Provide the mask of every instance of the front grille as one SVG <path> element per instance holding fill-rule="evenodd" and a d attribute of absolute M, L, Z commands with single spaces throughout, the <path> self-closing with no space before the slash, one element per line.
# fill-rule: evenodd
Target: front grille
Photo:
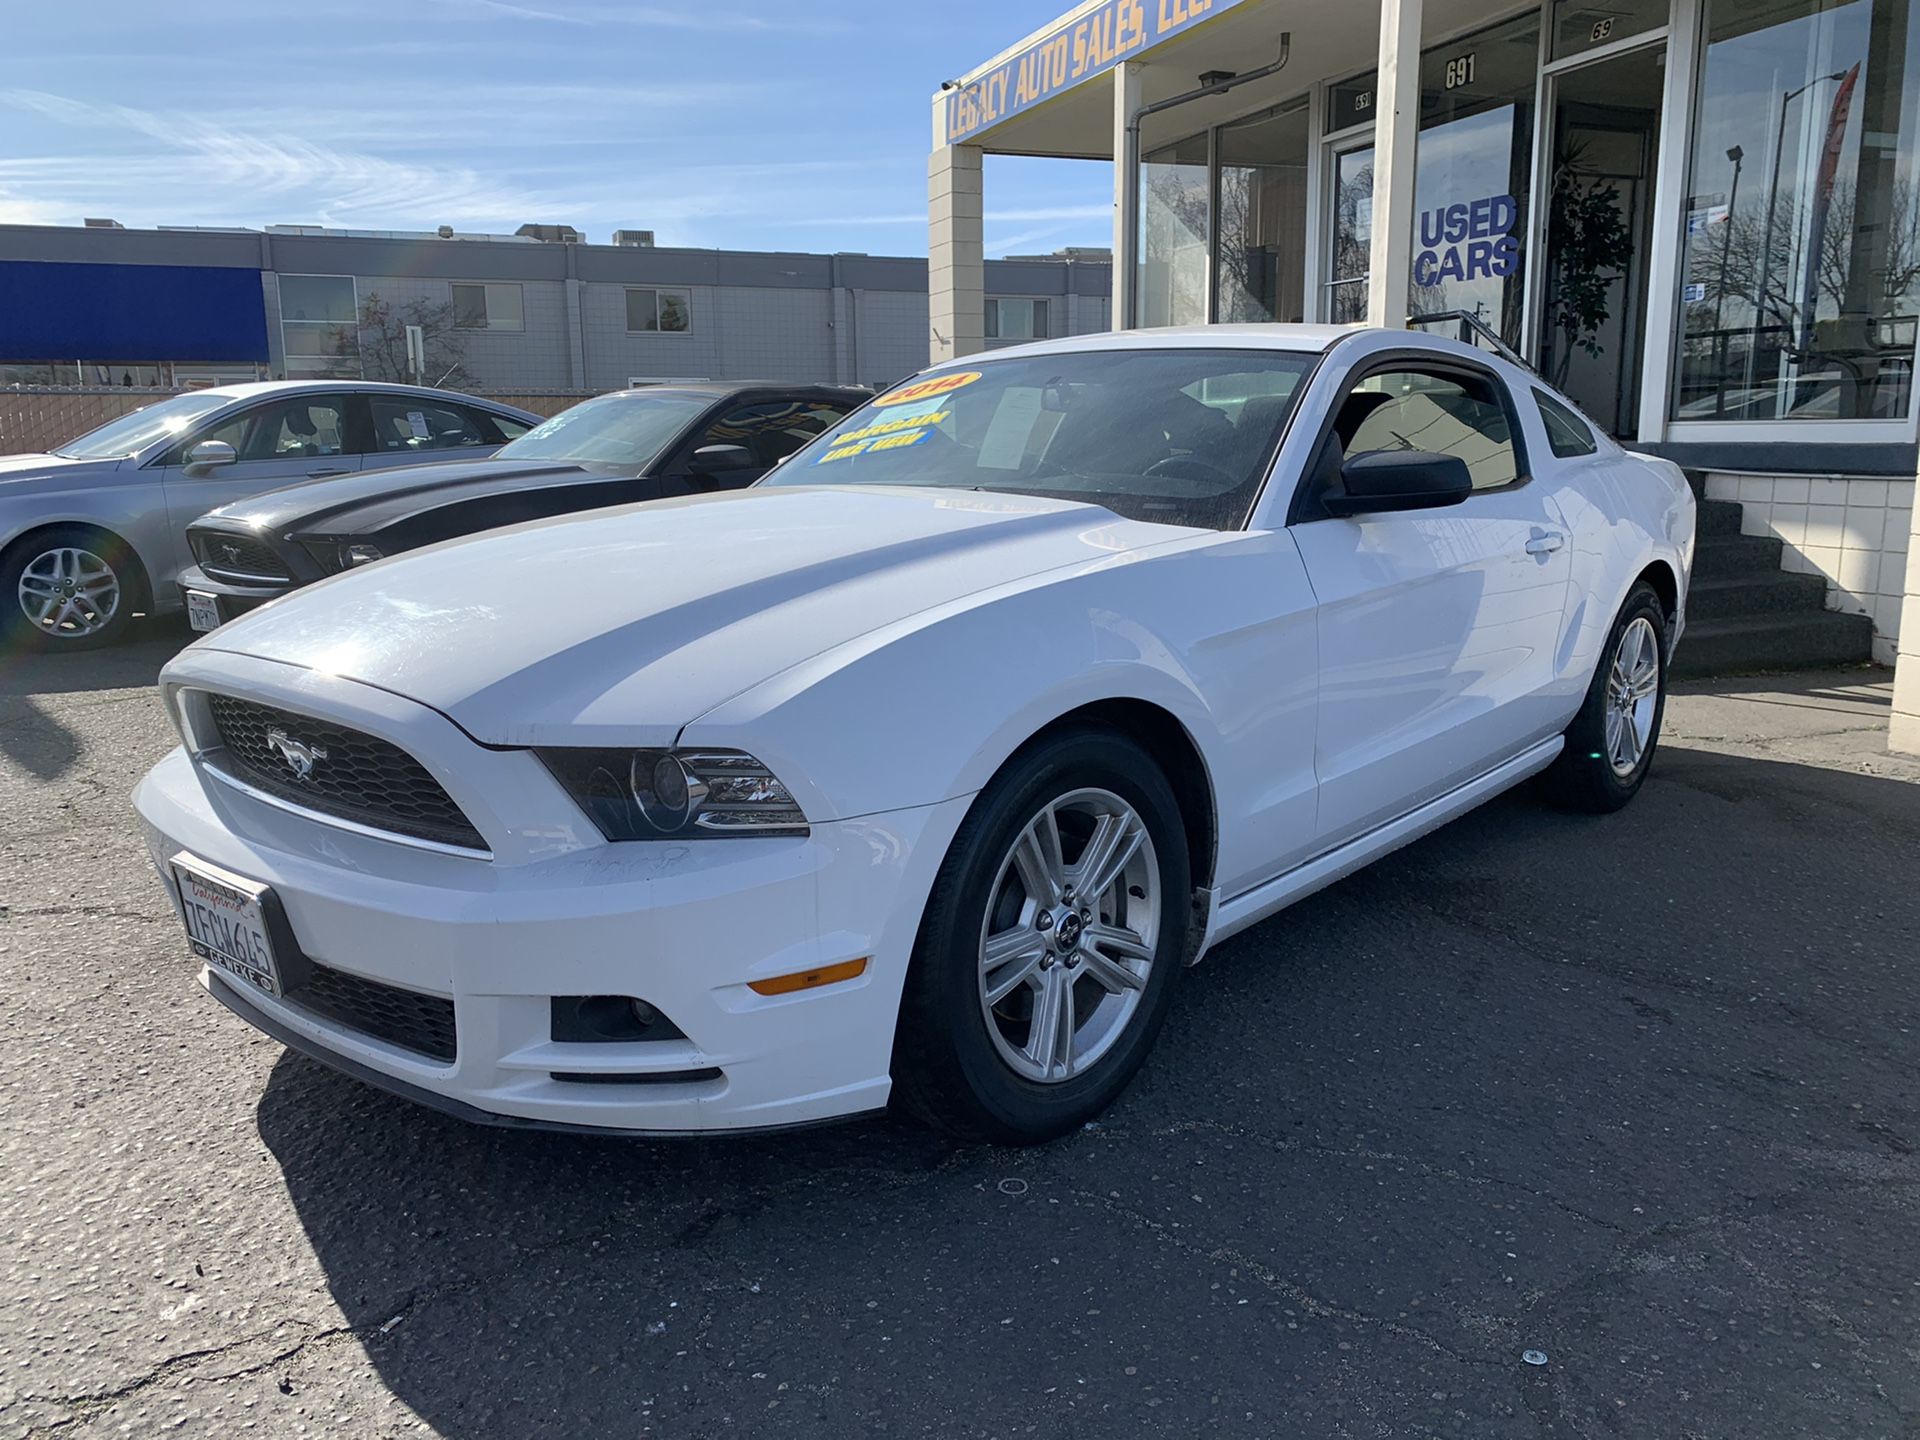
<path fill-rule="evenodd" d="M 423 1056 L 450 1063 L 458 1057 L 453 1001 L 396 987 L 308 961 L 309 975 L 296 987 L 288 990 L 284 998 L 307 1012 Z"/>
<path fill-rule="evenodd" d="M 206 697 L 211 718 L 224 748 L 223 759 L 236 778 L 299 807 L 399 835 L 484 853 L 485 841 L 437 780 L 413 757 L 389 742 L 346 727 L 234 697 L 210 693 Z M 305 779 L 296 772 L 296 759 L 311 757 Z"/>
<path fill-rule="evenodd" d="M 252 580 L 287 582 L 291 577 L 284 563 L 269 546 L 262 542 L 242 535 L 220 532 L 195 532 L 192 538 L 196 559 L 209 575 L 243 582 Z"/>

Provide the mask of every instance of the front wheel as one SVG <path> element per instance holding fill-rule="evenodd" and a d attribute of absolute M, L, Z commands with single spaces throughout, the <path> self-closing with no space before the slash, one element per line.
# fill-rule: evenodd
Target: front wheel
<path fill-rule="evenodd" d="M 52 651 L 81 650 L 111 643 L 122 635 L 135 607 L 131 553 L 126 545 L 114 537 L 80 527 L 64 526 L 43 531 L 17 542 L 0 561 L 0 640 L 21 647 Z"/>
<path fill-rule="evenodd" d="M 1163 1019 L 1185 951 L 1191 909 L 1188 849 L 1177 800 L 1152 758 L 1131 741 L 1104 731 L 1075 731 L 1046 739 L 1015 758 L 980 796 L 957 836 L 933 889 L 910 969 L 894 1056 L 895 1096 L 914 1114 L 964 1139 L 1033 1144 L 1069 1132 L 1107 1107 L 1139 1068 Z"/>
<path fill-rule="evenodd" d="M 1565 748 L 1544 776 L 1551 797 L 1568 807 L 1595 813 L 1611 813 L 1627 805 L 1645 781 L 1659 739 L 1666 695 L 1667 618 L 1656 591 L 1643 582 L 1634 586 L 1616 620 L 1580 711 L 1565 733 Z"/>

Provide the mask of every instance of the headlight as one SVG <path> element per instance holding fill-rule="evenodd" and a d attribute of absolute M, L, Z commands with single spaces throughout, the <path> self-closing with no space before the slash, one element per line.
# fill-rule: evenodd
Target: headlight
<path fill-rule="evenodd" d="M 385 558 L 380 548 L 375 545 L 366 543 L 354 543 L 341 546 L 339 552 L 339 565 L 341 569 L 349 569 Z"/>
<path fill-rule="evenodd" d="M 609 841 L 807 833 L 808 822 L 786 787 L 757 759 L 741 751 L 645 749 L 640 750 L 554 749 L 535 752 Z"/>

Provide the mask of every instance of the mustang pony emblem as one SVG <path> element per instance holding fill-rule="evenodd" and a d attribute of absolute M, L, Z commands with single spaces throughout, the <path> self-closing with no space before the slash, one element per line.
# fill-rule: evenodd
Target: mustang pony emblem
<path fill-rule="evenodd" d="M 222 543 L 219 547 L 221 554 L 229 564 L 238 564 L 243 556 L 239 546 L 231 543 Z"/>
<path fill-rule="evenodd" d="M 326 760 L 328 753 L 324 747 L 303 742 L 292 738 L 279 728 L 268 730 L 266 741 L 268 747 L 279 754 L 292 772 L 295 781 L 304 782 L 310 779 L 318 762 Z"/>

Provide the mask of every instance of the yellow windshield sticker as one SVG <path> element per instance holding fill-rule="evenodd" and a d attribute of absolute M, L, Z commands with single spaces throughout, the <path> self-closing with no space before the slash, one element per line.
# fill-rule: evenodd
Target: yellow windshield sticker
<path fill-rule="evenodd" d="M 982 372 L 970 371 L 935 376 L 909 385 L 879 397 L 872 402 L 877 407 L 890 407 L 948 394 L 975 383 L 982 378 Z"/>
<path fill-rule="evenodd" d="M 849 436 L 839 437 L 831 448 L 815 463 L 822 464 L 887 450 L 910 448 L 925 442 L 934 433 L 929 427 L 856 439 Z"/>
<path fill-rule="evenodd" d="M 858 440 L 874 438 L 909 430 L 936 425 L 950 417 L 951 412 L 943 411 L 938 413 L 913 415 L 890 420 L 880 421 L 843 433 L 836 438 L 836 446 Z"/>

